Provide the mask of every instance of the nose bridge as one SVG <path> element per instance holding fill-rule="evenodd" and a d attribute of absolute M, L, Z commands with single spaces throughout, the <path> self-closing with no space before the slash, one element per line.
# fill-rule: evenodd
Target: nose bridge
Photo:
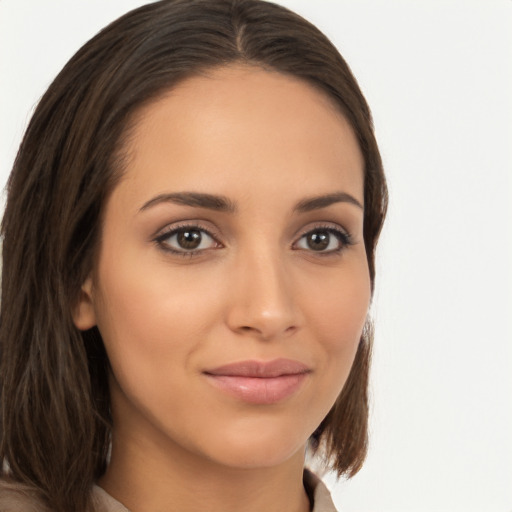
<path fill-rule="evenodd" d="M 298 321 L 294 299 L 292 277 L 287 266 L 285 257 L 276 245 L 258 243 L 257 247 L 253 246 L 241 249 L 237 257 L 237 263 L 235 273 L 233 277 L 233 291 L 229 319 L 230 327 L 235 330 L 254 333 L 265 339 L 283 335 L 292 331 L 297 327 Z"/>

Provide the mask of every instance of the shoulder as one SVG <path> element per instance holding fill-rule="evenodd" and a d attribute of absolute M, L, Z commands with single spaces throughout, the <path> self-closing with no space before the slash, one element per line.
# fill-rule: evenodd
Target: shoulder
<path fill-rule="evenodd" d="M 0 512 L 50 512 L 41 502 L 37 497 L 33 489 L 21 484 L 0 479 Z"/>
<path fill-rule="evenodd" d="M 0 512 L 52 512 L 38 498 L 34 490 L 29 487 L 19 483 L 6 480 L 0 478 Z M 92 504 L 94 512 L 129 512 L 126 508 L 109 495 L 102 489 L 95 485 L 92 490 Z"/>

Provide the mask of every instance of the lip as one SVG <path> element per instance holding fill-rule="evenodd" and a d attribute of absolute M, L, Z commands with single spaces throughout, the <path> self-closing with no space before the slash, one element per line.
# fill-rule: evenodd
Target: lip
<path fill-rule="evenodd" d="M 253 404 L 274 404 L 282 401 L 296 393 L 311 372 L 311 368 L 300 362 L 288 359 L 278 359 L 266 362 L 254 361 L 250 360 L 232 363 L 204 371 L 203 373 L 214 387 L 242 401 Z"/>

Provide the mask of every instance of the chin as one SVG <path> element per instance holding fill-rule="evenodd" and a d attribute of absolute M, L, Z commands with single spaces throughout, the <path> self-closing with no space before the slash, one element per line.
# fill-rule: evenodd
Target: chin
<path fill-rule="evenodd" d="M 294 434 L 288 429 L 270 429 L 266 431 L 260 428 L 254 428 L 253 430 L 226 436 L 211 442 L 207 448 L 210 459 L 216 461 L 224 466 L 242 469 L 248 469 L 265 468 L 278 466 L 295 457 L 299 458 L 301 466 L 304 460 L 306 443 L 309 437 L 307 434 L 303 435 Z"/>
<path fill-rule="evenodd" d="M 264 451 L 256 448 L 254 449 L 246 447 L 243 450 L 238 447 L 226 446 L 223 454 L 216 459 L 221 465 L 232 468 L 249 470 L 263 468 L 277 467 L 285 463 L 295 457 L 300 457 L 301 465 L 304 459 L 305 447 L 303 446 L 295 450 L 288 450 L 281 448 L 270 451 L 267 445 Z"/>

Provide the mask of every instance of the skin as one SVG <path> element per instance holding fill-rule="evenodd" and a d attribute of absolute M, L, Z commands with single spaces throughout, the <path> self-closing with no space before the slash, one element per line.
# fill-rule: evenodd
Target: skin
<path fill-rule="evenodd" d="M 306 441 L 331 408 L 350 371 L 370 303 L 370 284 L 363 237 L 363 159 L 352 129 L 330 100 L 322 93 L 297 79 L 253 67 L 231 66 L 186 81 L 141 111 L 126 150 L 128 159 L 124 175 L 107 202 L 97 268 L 83 286 L 81 299 L 73 318 L 81 330 L 98 324 L 112 366 L 111 389 L 114 424 L 111 462 L 100 484 L 133 512 L 181 510 L 238 511 L 306 511 L 310 507 L 301 482 Z M 223 392 L 209 382 L 204 370 L 243 360 L 267 361 L 285 357 L 305 364 L 310 370 L 296 392 L 275 404 L 252 404 Z M 161 195 L 185 192 L 223 195 L 237 210 L 233 212 L 156 200 Z M 186 256 L 168 251 L 181 250 L 177 235 L 164 238 L 166 232 L 184 224 L 209 231 L 212 237 L 201 231 L 201 246 Z M 351 196 L 309 211 L 296 211 L 296 204 L 312 197 L 341 192 Z M 311 232 L 317 237 L 323 235 L 329 244 L 318 249 L 305 234 Z"/>

